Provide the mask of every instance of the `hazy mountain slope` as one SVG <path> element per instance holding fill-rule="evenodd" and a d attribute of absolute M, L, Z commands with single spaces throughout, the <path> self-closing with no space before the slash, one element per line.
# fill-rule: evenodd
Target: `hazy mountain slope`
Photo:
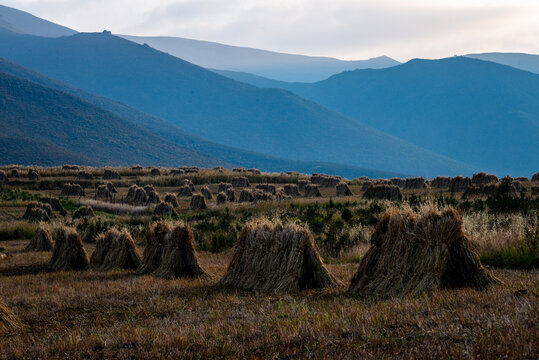
<path fill-rule="evenodd" d="M 226 70 L 211 69 L 211 71 L 215 72 L 221 75 L 237 81 L 253 85 L 262 88 L 278 88 L 287 89 L 290 85 L 290 83 L 284 81 L 276 80 L 260 76 L 248 73 Z"/>
<path fill-rule="evenodd" d="M 68 28 L 51 22 L 35 16 L 26 12 L 13 8 L 1 5 L 0 6 L 0 26 L 17 33 L 35 35 L 47 37 L 56 37 L 73 35 L 78 32 Z"/>
<path fill-rule="evenodd" d="M 454 57 L 440 60 L 413 60 L 405 64 L 386 69 L 374 70 L 359 70 L 336 75 L 324 81 L 312 84 L 286 84 L 288 89 L 337 111 L 360 120 L 367 124 L 428 149 L 500 174 L 527 175 L 536 171 L 539 163 L 539 151 L 535 151 L 539 142 L 539 75 L 495 63 L 462 57 Z"/>
<path fill-rule="evenodd" d="M 322 80 L 334 74 L 347 70 L 370 68 L 383 68 L 398 65 L 399 62 L 386 56 L 382 56 L 366 60 L 340 60 L 335 58 L 310 56 L 282 53 L 252 48 L 233 46 L 213 42 L 174 37 L 145 37 L 125 35 L 118 35 L 129 40 L 142 44 L 146 43 L 152 47 L 206 68 L 229 70 L 250 73 L 269 78 L 286 81 L 299 81 L 310 82 Z"/>
<path fill-rule="evenodd" d="M 22 141 L 29 138 L 34 141 L 35 148 L 35 144 L 53 144 L 66 151 L 66 156 L 70 154 L 78 156 L 80 160 L 89 159 L 91 164 L 127 165 L 134 163 L 175 166 L 196 164 L 208 166 L 225 165 L 223 162 L 172 143 L 124 119 L 118 117 L 70 95 L 23 80 L 0 72 L 0 124 L 3 131 L 2 136 Z M 35 158 L 28 158 L 25 163 L 33 162 Z M 4 162 L 13 162 L 14 159 L 5 159 Z M 61 150 L 53 148 L 52 152 Z"/>
<path fill-rule="evenodd" d="M 404 175 L 395 173 L 338 164 L 317 162 L 304 162 L 278 158 L 225 146 L 202 139 L 187 133 L 179 128 L 168 122 L 144 113 L 125 105 L 100 96 L 91 94 L 53 79 L 44 76 L 7 60 L 0 58 L 0 73 L 4 73 L 70 94 L 127 120 L 128 123 L 132 121 L 160 136 L 191 150 L 208 155 L 224 162 L 249 168 L 254 167 L 266 171 L 278 172 L 292 170 L 308 173 L 319 172 L 340 175 L 344 177 L 351 178 L 362 176 L 367 176 L 373 178 L 399 176 Z M 17 146 L 12 149 L 4 147 L 6 158 L 13 159 L 32 159 L 28 154 L 36 153 L 28 150 L 38 146 L 27 141 L 24 146 Z M 66 157 L 58 151 L 54 151 L 51 147 L 49 159 L 43 159 L 43 153 L 40 159 L 48 165 L 52 160 L 55 164 L 66 162 L 58 160 Z M 71 163 L 91 163 L 90 159 L 84 158 Z M 21 155 L 17 152 L 17 148 L 23 149 L 25 154 Z"/>
<path fill-rule="evenodd" d="M 106 34 L 81 34 L 57 39 L 5 34 L 0 36 L 5 46 L 0 48 L 0 55 L 46 75 L 63 81 L 92 93 L 96 93 L 122 102 L 169 121 L 193 134 L 224 144 L 283 158 L 292 158 L 296 160 L 332 162 L 401 173 L 431 175 L 470 172 L 471 168 L 375 130 L 283 90 L 262 89 L 234 81 L 164 53 Z"/>
<path fill-rule="evenodd" d="M 464 56 L 467 57 L 472 58 L 494 62 L 527 71 L 539 74 L 539 55 L 528 54 L 522 53 L 502 53 L 497 52 L 493 53 L 487 53 L 469 54 Z"/>

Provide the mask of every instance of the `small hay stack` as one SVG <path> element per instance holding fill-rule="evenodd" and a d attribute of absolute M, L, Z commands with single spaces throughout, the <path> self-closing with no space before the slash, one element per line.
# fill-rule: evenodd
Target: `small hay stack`
<path fill-rule="evenodd" d="M 5 171 L 1 170 L 0 171 L 0 182 L 6 182 L 8 181 L 8 177 Z"/>
<path fill-rule="evenodd" d="M 136 270 L 140 265 L 142 261 L 141 256 L 130 234 L 125 229 L 121 232 L 114 228 L 112 228 L 105 233 L 100 235 L 96 241 L 96 247 L 90 259 L 90 265 L 92 269 L 100 271 L 107 271 L 113 269 L 119 269 Z"/>
<path fill-rule="evenodd" d="M 165 221 L 160 221 L 150 225 L 145 232 L 146 246 L 144 250 L 142 263 L 140 267 L 137 271 L 138 274 L 152 274 L 161 264 L 165 243 L 165 237 L 170 231 L 171 227 L 169 223 Z"/>
<path fill-rule="evenodd" d="M 35 181 L 39 179 L 39 174 L 36 170 L 32 169 L 29 169 L 27 174 L 27 178 L 31 180 Z"/>
<path fill-rule="evenodd" d="M 150 176 L 155 177 L 159 176 L 161 175 L 161 171 L 157 168 L 152 168 L 150 172 Z"/>
<path fill-rule="evenodd" d="M 437 177 L 433 179 L 430 183 L 431 188 L 435 188 L 440 189 L 450 188 L 451 184 L 451 179 L 452 178 L 448 177 L 437 176 Z"/>
<path fill-rule="evenodd" d="M 191 199 L 190 205 L 189 208 L 191 210 L 195 210 L 195 211 L 207 209 L 205 198 L 202 194 L 194 194 Z"/>
<path fill-rule="evenodd" d="M 95 195 L 95 199 L 103 199 L 108 200 L 112 198 L 112 196 L 107 186 L 105 185 L 100 185 L 96 188 Z"/>
<path fill-rule="evenodd" d="M 402 195 L 398 186 L 393 185 L 379 184 L 375 185 L 371 183 L 364 193 L 364 197 L 370 199 L 388 200 L 395 201 L 402 199 Z"/>
<path fill-rule="evenodd" d="M 164 241 L 160 241 L 165 244 L 160 265 L 153 274 L 157 276 L 170 279 L 174 278 L 191 277 L 207 276 L 206 272 L 200 267 L 197 256 L 193 236 L 189 226 L 178 221 L 170 230 L 166 235 Z"/>
<path fill-rule="evenodd" d="M 254 195 L 252 190 L 250 189 L 243 189 L 240 194 L 239 198 L 239 202 L 253 202 L 254 200 Z"/>
<path fill-rule="evenodd" d="M 185 172 L 185 171 L 181 169 L 173 169 L 170 171 L 170 175 L 175 176 L 180 176 L 186 173 Z"/>
<path fill-rule="evenodd" d="M 117 170 L 105 169 L 103 174 L 102 179 L 107 180 L 116 179 L 120 179 L 121 177 Z"/>
<path fill-rule="evenodd" d="M 315 246 L 311 233 L 305 228 L 293 223 L 283 224 L 279 222 L 272 222 L 266 219 L 261 219 L 247 223 L 240 234 L 233 256 L 226 273 L 219 283 L 220 285 L 245 290 L 250 290 L 268 292 L 287 292 L 313 288 L 336 287 L 339 283 L 327 270 Z"/>
<path fill-rule="evenodd" d="M 223 204 L 227 202 L 227 195 L 223 192 L 219 192 L 216 197 L 216 203 L 219 204 Z"/>
<path fill-rule="evenodd" d="M 176 211 L 172 205 L 166 202 L 161 202 L 155 207 L 154 214 L 155 214 L 162 217 L 169 217 L 176 216 L 177 212 Z"/>
<path fill-rule="evenodd" d="M 181 186 L 178 191 L 178 196 L 181 197 L 186 197 L 191 196 L 193 195 L 192 191 L 190 187 L 186 185 L 187 186 Z"/>
<path fill-rule="evenodd" d="M 450 187 L 450 191 L 453 192 L 464 192 L 472 183 L 470 178 L 461 176 L 451 177 Z"/>
<path fill-rule="evenodd" d="M 255 202 L 262 201 L 271 201 L 275 200 L 275 196 L 270 193 L 265 192 L 259 189 L 257 189 L 253 192 L 254 200 Z"/>
<path fill-rule="evenodd" d="M 479 172 L 481 173 L 477 173 L 473 174 L 472 180 L 472 184 L 479 186 L 481 185 L 485 185 L 498 182 L 498 179 L 496 175 L 491 174 L 487 174 L 483 172 Z"/>
<path fill-rule="evenodd" d="M 205 187 L 202 187 L 200 191 L 201 191 L 202 195 L 208 200 L 212 200 L 213 198 L 212 194 L 210 190 L 207 186 L 203 186 Z"/>
<path fill-rule="evenodd" d="M 140 165 L 135 165 L 131 167 L 131 170 L 137 172 L 139 172 L 143 170 L 143 167 Z"/>
<path fill-rule="evenodd" d="M 147 195 L 147 203 L 150 204 L 157 204 L 161 203 L 161 200 L 158 194 L 155 190 L 149 190 L 151 191 L 146 191 Z"/>
<path fill-rule="evenodd" d="M 39 223 L 39 224 L 33 237 L 30 241 L 30 243 L 26 246 L 25 251 L 31 251 L 35 252 L 42 251 L 49 251 L 53 250 L 54 246 L 54 242 L 52 238 L 52 234 L 49 227 L 46 223 Z"/>
<path fill-rule="evenodd" d="M 352 196 L 353 194 L 350 189 L 347 183 L 343 182 L 340 182 L 336 187 L 336 195 L 337 197 L 346 196 Z"/>
<path fill-rule="evenodd" d="M 531 181 L 534 181 L 539 182 L 539 172 L 538 172 L 533 175 L 532 176 Z"/>
<path fill-rule="evenodd" d="M 171 193 L 168 193 L 165 195 L 164 202 L 169 203 L 172 207 L 177 208 L 179 207 L 179 203 L 177 198 L 176 195 L 175 195 Z"/>
<path fill-rule="evenodd" d="M 284 186 L 284 193 L 288 196 L 295 197 L 300 196 L 299 189 L 300 188 L 296 185 L 292 184 L 289 184 Z"/>
<path fill-rule="evenodd" d="M 431 205 L 422 207 L 419 215 L 409 208 L 401 209 L 393 208 L 387 210 L 378 223 L 371 239 L 371 247 L 362 260 L 348 290 L 349 294 L 361 297 L 369 297 L 381 299 L 421 294 L 425 292 L 430 293 L 445 288 L 468 287 L 482 289 L 493 283 L 498 282 L 481 264 L 478 255 L 462 230 L 462 220 L 454 209 L 450 208 L 440 210 Z"/>
<path fill-rule="evenodd" d="M 305 180 L 299 180 L 297 184 L 299 189 L 299 191 L 304 192 L 306 187 L 309 183 L 309 181 Z"/>
<path fill-rule="evenodd" d="M 95 217 L 95 214 L 91 206 L 82 206 L 79 208 L 73 213 L 72 218 L 73 219 L 75 219 L 87 217 Z"/>
<path fill-rule="evenodd" d="M 304 196 L 307 197 L 320 197 L 322 196 L 319 189 L 319 185 L 313 184 L 309 184 L 305 187 Z"/>
<path fill-rule="evenodd" d="M 232 184 L 226 183 L 220 183 L 218 187 L 218 192 L 221 192 L 226 193 L 229 188 L 232 188 Z"/>
<path fill-rule="evenodd" d="M 229 188 L 226 192 L 227 200 L 230 202 L 235 202 L 236 200 L 235 192 L 233 188 Z"/>
<path fill-rule="evenodd" d="M 235 188 L 241 188 L 248 187 L 250 186 L 249 181 L 246 177 L 234 177 L 232 180 L 232 186 Z"/>
<path fill-rule="evenodd" d="M 61 213 L 65 213 L 65 210 L 59 200 L 60 199 L 49 197 L 51 198 L 42 198 L 41 197 L 40 202 L 49 204 L 51 207 L 53 211 L 57 211 Z"/>
<path fill-rule="evenodd" d="M 258 184 L 257 186 L 256 184 L 256 189 L 262 190 L 264 192 L 269 193 L 273 195 L 276 195 L 276 189 L 275 185 L 271 184 Z"/>
<path fill-rule="evenodd" d="M 57 271 L 80 270 L 86 270 L 89 266 L 89 258 L 79 235 L 75 229 L 63 226 L 56 230 L 56 239 L 52 257 L 51 260 L 50 265 L 52 269 Z"/>
<path fill-rule="evenodd" d="M 391 184 L 395 185 L 401 188 L 404 188 L 405 186 L 406 180 L 401 178 L 391 178 L 390 180 Z"/>
<path fill-rule="evenodd" d="M 19 318 L 0 301 L 0 335 L 3 335 L 13 331 L 21 328 L 22 324 Z"/>
<path fill-rule="evenodd" d="M 263 173 L 259 170 L 255 168 L 252 168 L 248 169 L 245 171 L 253 174 L 258 175 L 259 175 Z"/>
<path fill-rule="evenodd" d="M 19 178 L 20 176 L 18 169 L 13 169 L 11 170 L 10 170 L 8 174 L 10 175 L 7 175 L 11 178 Z"/>
<path fill-rule="evenodd" d="M 138 186 L 139 185 L 133 184 L 128 190 L 128 192 L 126 196 L 126 200 L 127 202 L 138 203 L 142 204 L 147 202 L 147 196 L 146 192 L 143 188 Z"/>
<path fill-rule="evenodd" d="M 79 171 L 77 174 L 77 179 L 90 180 L 94 179 L 93 178 L 93 175 L 90 173 L 86 171 Z"/>
<path fill-rule="evenodd" d="M 188 186 L 191 191 L 195 191 L 195 187 L 192 181 L 188 179 L 184 179 L 181 184 L 181 186 Z"/>
<path fill-rule="evenodd" d="M 33 202 L 28 204 L 22 219 L 29 221 L 34 222 L 48 222 L 53 218 L 53 214 L 51 205 L 47 203 L 39 203 Z"/>
<path fill-rule="evenodd" d="M 406 178 L 404 188 L 407 189 L 418 189 L 425 188 L 426 184 L 424 178 L 420 177 L 413 177 L 411 178 Z"/>
<path fill-rule="evenodd" d="M 61 196 L 76 196 L 81 197 L 85 196 L 85 192 L 81 185 L 77 184 L 68 183 L 63 185 L 61 192 Z"/>

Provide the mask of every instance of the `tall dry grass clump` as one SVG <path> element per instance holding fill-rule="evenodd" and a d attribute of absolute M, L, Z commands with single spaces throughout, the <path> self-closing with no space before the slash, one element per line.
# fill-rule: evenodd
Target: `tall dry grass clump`
<path fill-rule="evenodd" d="M 0 301 L 0 336 L 10 332 L 18 329 L 22 327 L 22 324 L 18 317 Z"/>
<path fill-rule="evenodd" d="M 220 285 L 239 289 L 269 292 L 294 291 L 310 288 L 320 288 L 337 286 L 338 282 L 327 270 L 314 244 L 313 238 L 309 230 L 295 223 L 282 224 L 281 222 L 264 219 L 260 219 L 247 223 L 240 234 L 233 256 L 226 273 L 219 283 Z"/>
<path fill-rule="evenodd" d="M 56 271 L 71 270 L 86 270 L 89 266 L 89 260 L 88 255 L 84 247 L 79 234 L 75 229 L 63 226 L 62 226 L 56 230 L 55 244 L 50 264 L 51 268 Z"/>
<path fill-rule="evenodd" d="M 38 226 L 34 235 L 25 249 L 27 251 L 51 251 L 54 247 L 54 243 L 50 229 L 47 224 L 42 222 Z"/>
<path fill-rule="evenodd" d="M 165 246 L 165 237 L 170 231 L 171 226 L 169 222 L 165 221 L 160 221 L 150 225 L 147 229 L 145 233 L 146 246 L 144 250 L 142 264 L 136 273 L 143 274 L 151 274 L 160 266 L 164 248 Z"/>
<path fill-rule="evenodd" d="M 113 269 L 121 269 L 136 270 L 140 265 L 142 260 L 138 250 L 130 234 L 126 230 L 120 231 L 113 228 L 98 237 L 96 241 L 96 247 L 90 259 L 90 264 L 93 269 L 101 271 L 107 271 Z"/>
<path fill-rule="evenodd" d="M 409 208 L 389 208 L 379 221 L 371 239 L 371 247 L 362 260 L 348 290 L 350 294 L 362 297 L 385 298 L 399 297 L 407 295 L 417 295 L 425 292 L 430 293 L 445 288 L 468 287 L 482 289 L 498 281 L 483 267 L 475 250 L 462 229 L 462 220 L 453 208 L 439 209 L 432 205 L 424 205 L 418 213 Z"/>

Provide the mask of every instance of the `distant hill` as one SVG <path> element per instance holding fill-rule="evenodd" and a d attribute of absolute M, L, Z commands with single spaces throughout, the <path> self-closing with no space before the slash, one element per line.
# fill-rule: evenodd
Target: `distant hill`
<path fill-rule="evenodd" d="M 283 81 L 293 81 L 312 82 L 322 80 L 337 73 L 348 70 L 372 68 L 376 69 L 394 66 L 399 64 L 399 62 L 386 56 L 377 57 L 366 60 L 340 60 L 335 58 L 310 56 L 282 53 L 252 48 L 227 45 L 214 42 L 195 40 L 177 37 L 147 37 L 124 35 L 118 35 L 124 38 L 140 44 L 145 43 L 154 48 L 206 68 L 244 72 Z"/>
<path fill-rule="evenodd" d="M 373 127 L 414 143 L 424 148 L 502 175 L 529 175 L 537 171 L 539 163 L 539 151 L 535 151 L 539 143 L 539 75 L 491 62 L 462 57 L 454 57 L 440 60 L 424 60 L 416 59 L 392 68 L 376 70 L 360 70 L 338 74 L 326 80 L 312 84 L 283 84 L 285 88 L 334 110 L 357 119 Z"/>
<path fill-rule="evenodd" d="M 493 53 L 485 53 L 471 54 L 465 55 L 466 57 L 489 61 L 509 66 L 534 73 L 539 75 L 539 55 L 528 54 L 522 53 L 505 53 L 495 52 Z"/>
<path fill-rule="evenodd" d="M 106 33 L 82 34 L 59 38 L 45 38 L 5 33 L 0 36 L 3 45 L 0 49 L 0 55 L 46 75 L 87 91 L 116 100 L 168 121 L 191 133 L 218 143 L 279 157 L 297 160 L 330 162 L 400 173 L 428 175 L 468 173 L 474 170 L 463 164 L 435 154 L 371 128 L 283 90 L 262 89 L 234 81 L 169 55 Z"/>
<path fill-rule="evenodd" d="M 47 37 L 56 37 L 73 35 L 77 33 L 76 31 L 40 18 L 26 12 L 13 8 L 1 5 L 0 6 L 0 27 L 3 27 L 11 31 L 22 34 L 28 34 Z"/>

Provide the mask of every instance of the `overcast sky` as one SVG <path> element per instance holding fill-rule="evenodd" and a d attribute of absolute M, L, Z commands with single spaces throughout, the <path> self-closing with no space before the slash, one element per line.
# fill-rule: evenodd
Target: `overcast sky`
<path fill-rule="evenodd" d="M 345 59 L 362 59 L 386 54 L 402 62 L 414 57 L 437 58 L 466 53 L 493 51 L 539 53 L 539 0 L 286 0 L 0 0 L 2 4 L 20 9 L 79 31 L 99 31 L 106 29 L 119 34 L 177 36 L 292 53 L 329 56 Z"/>

